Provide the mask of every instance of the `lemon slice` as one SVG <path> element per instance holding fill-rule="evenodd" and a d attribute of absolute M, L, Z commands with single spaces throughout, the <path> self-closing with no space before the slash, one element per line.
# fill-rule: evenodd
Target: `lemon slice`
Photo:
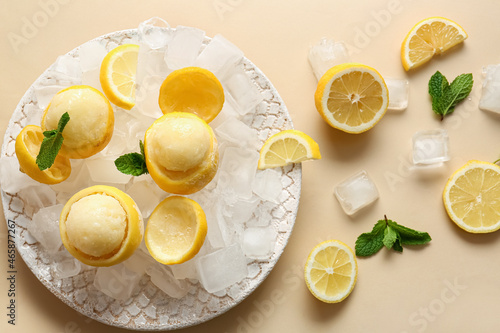
<path fill-rule="evenodd" d="M 219 157 L 217 140 L 210 126 L 199 117 L 194 114 L 183 112 L 172 112 L 164 115 L 155 121 L 148 129 L 145 134 L 144 147 L 146 165 L 151 176 L 157 185 L 166 192 L 177 194 L 192 194 L 204 188 L 214 177 L 217 171 Z"/>
<path fill-rule="evenodd" d="M 106 55 L 102 62 L 100 70 L 100 80 L 103 91 L 110 101 L 114 104 L 129 111 L 135 104 L 136 76 L 137 64 L 139 49 L 139 45 L 131 44 L 125 44 L 115 48 Z"/>
<path fill-rule="evenodd" d="M 500 166 L 491 163 L 472 160 L 455 172 L 449 179 L 443 191 L 443 199 L 445 208 L 450 218 L 461 228 L 472 233 L 488 233 L 500 229 Z"/>
<path fill-rule="evenodd" d="M 268 138 L 260 150 L 260 156 L 258 164 L 258 169 L 264 169 L 285 166 L 294 163 L 298 163 L 306 160 L 315 159 L 321 159 L 321 156 L 318 144 L 310 137 L 301 131 L 295 130 L 284 130 Z"/>
<path fill-rule="evenodd" d="M 322 117 L 329 125 L 333 127 L 349 133 L 361 133 L 366 131 L 373 127 L 382 117 L 386 112 L 388 105 L 388 90 L 384 80 L 380 74 L 373 68 L 361 64 L 349 63 L 338 65 L 333 67 L 325 73 L 318 83 L 315 95 L 315 104 L 318 111 Z"/>
<path fill-rule="evenodd" d="M 139 246 L 143 238 L 144 228 L 142 216 L 134 200 L 125 193 L 114 187 L 101 185 L 97 185 L 82 190 L 73 195 L 64 206 L 60 217 L 59 228 L 62 241 L 69 253 L 85 264 L 95 266 L 109 266 L 117 264 L 129 258 Z"/>
<path fill-rule="evenodd" d="M 52 99 L 44 112 L 41 121 L 41 127 L 43 131 L 57 129 L 59 120 L 64 113 L 68 112 L 70 119 L 63 131 L 64 140 L 60 153 L 71 159 L 82 159 L 94 155 L 104 149 L 110 141 L 114 130 L 114 116 L 113 109 L 107 98 L 99 91 L 91 86 L 83 85 L 75 85 L 59 91 Z"/>
<path fill-rule="evenodd" d="M 222 85 L 213 73 L 205 69 L 198 67 L 187 67 L 175 71 L 168 75 L 162 84 L 159 94 L 159 104 L 160 108 L 164 114 L 172 112 L 187 112 L 194 113 L 208 123 L 214 119 L 222 109 L 224 102 L 224 91 Z"/>
<path fill-rule="evenodd" d="M 401 58 L 404 69 L 407 70 L 418 67 L 427 62 L 436 54 L 440 54 L 454 46 L 464 41 L 468 36 L 464 29 L 454 21 L 441 17 L 431 17 L 418 22 L 409 32 L 402 43 L 401 50 Z"/>
<path fill-rule="evenodd" d="M 58 154 L 53 164 L 50 168 L 41 171 L 36 163 L 36 159 L 40 149 L 40 147 L 44 137 L 42 129 L 38 126 L 32 125 L 27 125 L 16 138 L 15 147 L 15 152 L 20 164 L 21 171 L 25 173 L 33 179 L 44 184 L 56 184 L 65 180 L 70 176 L 71 170 L 70 160 L 62 154 Z"/>
<path fill-rule="evenodd" d="M 358 270 L 355 256 L 351 248 L 342 242 L 337 240 L 330 240 L 318 244 L 310 253 L 305 266 L 305 280 L 308 288 L 313 295 L 320 300 L 327 303 L 336 303 L 345 299 L 352 291 L 356 283 Z"/>
<path fill-rule="evenodd" d="M 203 210 L 199 204 L 189 198 L 178 196 L 171 196 L 162 201 L 155 209 L 148 220 L 145 236 L 145 243 L 151 255 L 159 262 L 166 265 L 175 264 L 179 264 L 191 259 L 198 253 L 204 242 L 207 231 L 206 217 Z"/>

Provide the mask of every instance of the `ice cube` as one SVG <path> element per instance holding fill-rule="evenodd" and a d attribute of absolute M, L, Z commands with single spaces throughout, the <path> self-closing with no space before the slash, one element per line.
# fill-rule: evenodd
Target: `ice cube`
<path fill-rule="evenodd" d="M 225 177 L 227 181 L 217 185 L 218 190 L 224 195 L 227 193 L 229 195 L 235 194 L 244 199 L 249 199 L 252 195 L 252 185 L 255 177 L 259 155 L 258 151 L 242 150 L 241 148 L 229 147 L 225 149 L 225 150 L 219 170 L 220 174 L 218 180 L 220 180 L 220 177 Z"/>
<path fill-rule="evenodd" d="M 19 162 L 16 156 L 2 156 L 0 159 L 0 182 L 2 190 L 6 192 L 14 194 L 25 188 L 36 186 L 41 186 L 41 184 L 28 176 L 24 173 L 20 171 L 20 167 Z"/>
<path fill-rule="evenodd" d="M 335 188 L 335 194 L 338 200 L 346 214 L 351 215 L 372 203 L 379 198 L 379 193 L 375 185 L 368 175 L 366 171 L 362 170 L 339 184 Z"/>
<path fill-rule="evenodd" d="M 260 201 L 254 197 L 248 199 L 238 199 L 235 203 L 228 204 L 227 211 L 230 218 L 230 222 L 233 224 L 240 224 L 248 221 L 252 216 L 256 210 L 258 205 Z"/>
<path fill-rule="evenodd" d="M 236 110 L 236 106 L 232 105 L 232 103 L 226 102 L 225 102 L 222 109 L 215 119 L 210 122 L 210 126 L 215 129 L 223 123 L 230 118 L 234 118 L 238 119 L 241 117 L 237 111 Z M 225 97 L 226 101 L 230 98 L 231 98 L 228 93 L 229 92 L 225 92 Z"/>
<path fill-rule="evenodd" d="M 152 49 L 148 46 L 144 44 L 140 44 L 136 75 L 136 90 L 138 94 L 137 99 L 138 97 L 139 102 L 147 100 L 147 93 L 155 93 L 154 89 L 159 88 L 158 83 L 159 79 L 165 79 L 171 71 L 168 67 L 164 59 L 165 53 L 165 49 Z"/>
<path fill-rule="evenodd" d="M 52 254 L 57 253 L 62 244 L 59 229 L 59 219 L 64 205 L 59 204 L 53 206 L 42 208 L 36 213 L 33 216 L 32 220 L 27 229 L 33 237 L 39 241 L 43 248 L 48 252 Z"/>
<path fill-rule="evenodd" d="M 82 70 L 80 64 L 80 60 L 70 55 L 63 55 L 58 57 L 55 63 L 54 67 L 54 71 L 61 74 L 64 74 L 64 79 L 72 81 L 76 84 L 78 84 L 82 77 Z"/>
<path fill-rule="evenodd" d="M 82 85 L 87 85 L 92 87 L 102 92 L 103 91 L 101 86 L 100 79 L 100 70 L 99 68 L 95 68 L 83 72 L 82 77 Z"/>
<path fill-rule="evenodd" d="M 227 72 L 230 69 L 240 62 L 243 57 L 243 52 L 223 37 L 223 36 L 219 34 L 214 36 L 210 42 L 199 55 L 194 64 L 196 66 L 205 68 L 213 72 L 218 78 L 222 78 Z"/>
<path fill-rule="evenodd" d="M 208 209 L 203 209 L 206 215 L 207 225 L 207 238 L 210 244 L 214 248 L 220 248 L 225 246 L 225 244 L 220 225 L 226 223 L 223 216 L 220 201 L 208 206 Z"/>
<path fill-rule="evenodd" d="M 175 70 L 193 65 L 200 51 L 205 35 L 204 31 L 196 28 L 181 26 L 177 26 L 172 39 L 168 45 L 168 49 L 165 55 L 165 61 L 170 69 Z"/>
<path fill-rule="evenodd" d="M 258 132 L 254 129 L 251 128 L 239 120 L 233 117 L 229 117 L 221 124 L 215 128 L 215 132 L 219 141 L 225 141 L 230 142 L 235 145 L 246 148 L 253 148 L 257 149 L 259 145 Z"/>
<path fill-rule="evenodd" d="M 40 126 L 43 113 L 42 109 L 35 105 L 30 103 L 25 105 L 23 110 L 26 115 L 27 115 L 25 125 L 35 125 Z"/>
<path fill-rule="evenodd" d="M 194 258 L 191 260 L 189 260 L 183 263 L 174 265 L 170 265 L 170 267 L 174 277 L 178 280 L 189 279 L 199 280 L 198 274 L 196 268 L 195 260 Z"/>
<path fill-rule="evenodd" d="M 274 251 L 276 240 L 277 234 L 273 227 L 265 227 L 263 228 L 248 228 L 243 232 L 242 249 L 244 253 L 248 258 L 255 259 L 267 259 L 271 256 Z"/>
<path fill-rule="evenodd" d="M 158 75 L 149 75 L 144 77 L 141 83 L 137 88 L 136 95 L 136 107 L 140 113 L 146 116 L 151 117 L 156 119 L 162 116 L 163 114 L 159 106 L 159 91 L 162 84 L 165 79 L 166 78 Z"/>
<path fill-rule="evenodd" d="M 59 85 L 55 85 L 45 86 L 35 85 L 34 90 L 37 101 L 37 104 L 39 108 L 44 109 L 46 108 L 56 93 L 65 88 L 64 86 Z"/>
<path fill-rule="evenodd" d="M 257 172 L 253 185 L 253 192 L 263 199 L 271 202 L 278 203 L 278 200 L 283 188 L 281 181 L 281 173 L 275 170 L 269 169 Z"/>
<path fill-rule="evenodd" d="M 124 143 L 128 141 L 128 136 L 124 133 L 120 131 L 115 130 L 109 143 L 100 153 L 103 157 L 107 157 L 115 159 L 122 155 L 127 147 L 127 144 Z"/>
<path fill-rule="evenodd" d="M 244 254 L 239 244 L 235 244 L 198 258 L 196 262 L 198 272 L 200 276 L 200 280 L 204 288 L 211 293 L 217 292 L 243 280 L 248 275 L 248 270 Z"/>
<path fill-rule="evenodd" d="M 479 107 L 480 109 L 498 113 L 500 113 L 500 64 L 498 65 L 489 65 L 483 68 L 482 94 L 479 103 Z"/>
<path fill-rule="evenodd" d="M 350 58 L 348 54 L 346 46 L 343 42 L 336 42 L 332 39 L 322 38 L 319 43 L 311 47 L 309 51 L 309 57 L 308 55 L 309 62 L 318 81 L 331 67 L 344 63 L 350 62 Z"/>
<path fill-rule="evenodd" d="M 124 261 L 123 263 L 128 269 L 137 273 L 143 275 L 149 267 L 157 264 L 157 262 L 153 259 L 149 253 L 143 251 L 138 249 L 134 253 L 131 257 Z M 140 246 L 145 246 L 143 240 Z"/>
<path fill-rule="evenodd" d="M 247 227 L 263 227 L 268 226 L 271 222 L 273 218 L 272 215 L 272 211 L 275 206 L 275 204 L 268 201 L 268 202 L 262 204 L 257 207 L 255 211 L 255 216 L 247 221 L 246 224 Z"/>
<path fill-rule="evenodd" d="M 129 182 L 132 176 L 121 173 L 117 168 L 114 163 L 114 159 L 94 159 L 92 160 L 87 160 L 86 163 L 91 177 L 94 182 L 100 183 L 125 184 Z"/>
<path fill-rule="evenodd" d="M 160 189 L 157 185 L 152 182 L 148 181 L 139 181 L 134 183 L 127 189 L 126 193 L 131 196 L 138 206 L 142 214 L 145 219 L 149 217 L 161 200 L 165 198 L 166 193 Z"/>
<path fill-rule="evenodd" d="M 450 160 L 449 151 L 449 139 L 447 131 L 443 129 L 435 129 L 433 130 L 425 130 L 417 132 L 413 136 L 413 163 L 416 165 L 440 165 L 444 162 Z"/>
<path fill-rule="evenodd" d="M 99 267 L 96 272 L 94 282 L 94 286 L 95 288 L 108 296 L 118 300 L 126 301 L 131 297 L 135 287 L 137 286 L 143 274 L 137 273 L 129 269 L 122 263 L 109 267 Z"/>
<path fill-rule="evenodd" d="M 64 249 L 58 252 L 54 255 L 54 259 L 55 263 L 53 267 L 53 274 L 56 279 L 62 279 L 78 275 L 80 273 L 82 266 L 80 262 L 76 259 Z"/>
<path fill-rule="evenodd" d="M 139 34 L 139 40 L 147 45 L 152 49 L 158 49 L 166 46 L 172 37 L 172 33 L 169 24 L 164 20 L 158 17 L 153 17 L 140 23 L 138 28 Z"/>
<path fill-rule="evenodd" d="M 79 50 L 79 54 L 80 66 L 83 73 L 93 70 L 99 69 L 103 60 L 107 53 L 106 48 L 98 41 L 90 41 L 80 46 Z"/>
<path fill-rule="evenodd" d="M 251 79 L 241 67 L 237 66 L 229 70 L 228 74 L 224 80 L 224 84 L 229 94 L 228 102 L 234 104 L 239 114 L 244 115 L 254 110 L 263 100 L 263 96 Z"/>
<path fill-rule="evenodd" d="M 189 283 L 184 280 L 177 280 L 173 275 L 169 267 L 161 264 L 156 264 L 158 265 L 151 266 L 145 271 L 151 278 L 151 282 L 155 285 L 161 290 L 169 296 L 178 299 L 184 297 L 189 291 Z"/>
<path fill-rule="evenodd" d="M 52 185 L 51 184 L 51 188 L 59 193 L 62 192 L 73 194 L 89 186 L 90 184 L 90 174 L 87 166 L 84 160 L 75 160 L 71 160 L 72 170 L 70 176 L 64 181 L 58 184 Z"/>
<path fill-rule="evenodd" d="M 25 211 L 29 217 L 35 213 L 41 208 L 50 206 L 55 205 L 56 201 L 56 194 L 54 190 L 48 185 L 42 184 L 26 188 L 19 191 L 19 195 L 24 203 Z"/>
<path fill-rule="evenodd" d="M 409 81 L 404 79 L 398 79 L 386 78 L 385 82 L 387 86 L 389 94 L 389 103 L 388 108 L 392 110 L 402 111 L 406 109 L 408 105 L 409 93 Z"/>

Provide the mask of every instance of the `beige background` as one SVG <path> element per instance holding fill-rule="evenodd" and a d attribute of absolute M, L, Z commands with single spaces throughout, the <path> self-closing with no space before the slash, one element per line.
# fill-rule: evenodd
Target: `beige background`
<path fill-rule="evenodd" d="M 276 0 L 142 1 L 109 0 L 105 1 L 59 1 L 57 8 L 43 6 L 56 0 L 3 1 L 0 16 L 0 60 L 1 132 L 2 138 L 11 115 L 20 99 L 31 84 L 58 56 L 95 37 L 113 31 L 137 27 L 140 22 L 154 16 L 165 18 L 171 26 L 184 25 L 202 28 L 210 36 L 220 33 L 237 45 L 270 79 L 287 105 L 295 127 L 311 135 L 319 143 L 323 160 L 304 163 L 301 201 L 295 227 L 286 250 L 270 275 L 254 293 L 229 312 L 204 324 L 183 330 L 189 332 L 496 332 L 500 323 L 500 270 L 498 255 L 500 251 L 500 232 L 488 235 L 470 235 L 460 230 L 448 219 L 441 201 L 441 192 L 448 176 L 469 159 L 496 160 L 500 154 L 500 117 L 477 109 L 481 88 L 481 66 L 500 62 L 500 3 L 492 0 L 470 1 L 352 0 L 280 1 Z M 308 47 L 322 37 L 343 40 L 351 46 L 352 60 L 376 67 L 386 77 L 409 78 L 411 86 L 410 106 L 403 113 L 389 112 L 375 128 L 362 135 L 348 135 L 328 127 L 317 114 L 313 101 L 316 81 L 307 61 Z M 312 298 L 303 281 L 302 268 L 309 251 L 319 242 L 332 238 L 341 240 L 353 247 L 357 236 L 369 230 L 385 214 L 405 225 L 429 232 L 434 239 L 428 246 L 406 249 L 402 255 L 384 250 L 372 257 L 359 260 L 359 280 L 351 296 L 340 304 L 324 304 Z M 3 216 L 0 225 L 0 332 L 122 332 L 84 317 L 61 302 L 40 283 L 18 256 L 17 261 L 17 324 L 14 328 L 6 323 L 7 289 L 6 225 Z M 461 46 L 411 74 L 405 74 L 400 62 L 400 45 L 408 30 L 419 20 L 436 14 L 458 21 L 469 33 L 469 39 Z M 454 114 L 441 123 L 432 113 L 427 92 L 427 80 L 438 69 L 450 79 L 463 72 L 473 72 L 475 83 L 471 98 L 459 106 Z M 420 129 L 445 128 L 450 132 L 452 160 L 440 168 L 421 172 L 408 170 L 412 135 Z M 375 204 L 352 218 L 345 215 L 333 195 L 333 186 L 360 169 L 365 169 L 377 184 L 381 197 Z M 38 29 L 20 44 L 14 44 L 8 39 L 15 35 L 22 36 L 24 21 L 40 20 Z M 43 22 L 43 10 L 49 13 Z"/>

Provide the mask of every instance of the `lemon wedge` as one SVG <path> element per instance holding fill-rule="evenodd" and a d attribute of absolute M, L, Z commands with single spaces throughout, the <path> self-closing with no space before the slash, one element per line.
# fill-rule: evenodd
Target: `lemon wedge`
<path fill-rule="evenodd" d="M 404 69 L 409 70 L 420 66 L 427 62 L 436 54 L 441 54 L 457 44 L 462 43 L 468 36 L 464 29 L 454 21 L 441 17 L 431 17 L 418 22 L 409 32 L 402 43 L 401 50 L 401 58 Z"/>
<path fill-rule="evenodd" d="M 314 96 L 316 108 L 324 120 L 331 126 L 345 132 L 355 134 L 364 132 L 370 129 L 382 118 L 386 111 L 388 106 L 388 89 L 382 76 L 374 69 L 365 65 L 353 63 L 348 63 L 335 66 L 328 70 L 318 82 L 317 89 Z"/>
<path fill-rule="evenodd" d="M 149 218 L 145 234 L 145 243 L 152 257 L 162 264 L 179 264 L 191 259 L 198 253 L 204 242 L 207 231 L 207 226 L 205 213 L 199 204 L 189 198 L 178 196 L 171 196 L 162 201 L 155 209 Z"/>
<path fill-rule="evenodd" d="M 445 208 L 451 220 L 461 228 L 471 233 L 489 233 L 500 229 L 500 168 L 498 165 L 486 162 L 471 160 L 464 166 L 456 171 L 449 179 L 443 191 L 443 200 Z"/>
<path fill-rule="evenodd" d="M 114 104 L 129 111 L 135 104 L 136 76 L 137 65 L 139 49 L 139 45 L 131 44 L 124 44 L 115 48 L 106 55 L 101 64 L 100 73 L 100 80 L 103 91 L 110 101 Z"/>
<path fill-rule="evenodd" d="M 318 244 L 310 253 L 305 266 L 305 281 L 308 288 L 315 297 L 320 300 L 327 303 L 337 303 L 347 298 L 354 288 L 357 278 L 358 271 L 356 258 L 351 248 L 342 242 L 337 240 L 330 240 Z"/>
<path fill-rule="evenodd" d="M 284 130 L 268 138 L 260 150 L 260 155 L 258 165 L 258 169 L 264 169 L 285 166 L 294 163 L 298 163 L 306 160 L 315 159 L 321 159 L 321 156 L 318 144 L 310 137 L 301 131 L 295 130 Z"/>

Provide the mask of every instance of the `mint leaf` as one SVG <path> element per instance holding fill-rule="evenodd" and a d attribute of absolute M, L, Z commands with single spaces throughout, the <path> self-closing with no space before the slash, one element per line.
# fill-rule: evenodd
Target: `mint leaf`
<path fill-rule="evenodd" d="M 432 100 L 432 108 L 435 113 L 439 115 L 443 114 L 441 113 L 441 101 L 444 91 L 449 84 L 445 76 L 438 71 L 430 78 L 428 85 L 428 90 Z"/>
<path fill-rule="evenodd" d="M 384 233 L 387 226 L 385 221 L 381 220 L 376 223 L 371 232 L 361 234 L 357 239 L 355 245 L 355 252 L 357 256 L 370 256 L 374 254 L 380 250 L 383 246 Z"/>
<path fill-rule="evenodd" d="M 401 236 L 397 233 L 396 232 L 397 236 L 395 243 L 393 245 L 393 249 L 398 252 L 403 252 L 403 248 L 401 244 Z"/>
<path fill-rule="evenodd" d="M 62 132 L 67 123 L 69 122 L 70 118 L 69 114 L 66 111 L 61 117 L 58 123 L 58 128 L 55 130 L 45 131 L 43 132 L 44 138 L 41 144 L 39 152 L 36 159 L 36 163 L 41 171 L 48 169 L 52 166 L 61 148 L 64 139 L 62 135 Z"/>
<path fill-rule="evenodd" d="M 131 153 L 120 156 L 116 159 L 114 163 L 118 170 L 123 173 L 134 176 L 139 176 L 148 173 L 144 157 L 138 153 Z"/>
<path fill-rule="evenodd" d="M 471 92 L 473 84 L 473 78 L 472 74 L 462 74 L 455 78 L 451 84 L 449 84 L 446 78 L 438 71 L 429 79 L 428 90 L 432 100 L 432 108 L 435 113 L 441 116 L 441 120 L 447 115 L 453 112 L 456 105 L 465 99 Z"/>
<path fill-rule="evenodd" d="M 388 249 L 391 249 L 395 243 L 397 239 L 398 233 L 389 225 L 388 224 L 384 231 L 384 235 L 383 242 L 384 246 Z"/>
<path fill-rule="evenodd" d="M 389 220 L 388 223 L 389 226 L 397 231 L 401 238 L 401 245 L 422 245 L 427 243 L 433 240 L 427 232 L 423 232 L 408 228 L 404 226 L 400 225 L 393 221 Z"/>
<path fill-rule="evenodd" d="M 144 158 L 145 159 L 144 145 L 141 139 L 139 143 L 140 147 L 140 151 L 142 155 Z"/>

